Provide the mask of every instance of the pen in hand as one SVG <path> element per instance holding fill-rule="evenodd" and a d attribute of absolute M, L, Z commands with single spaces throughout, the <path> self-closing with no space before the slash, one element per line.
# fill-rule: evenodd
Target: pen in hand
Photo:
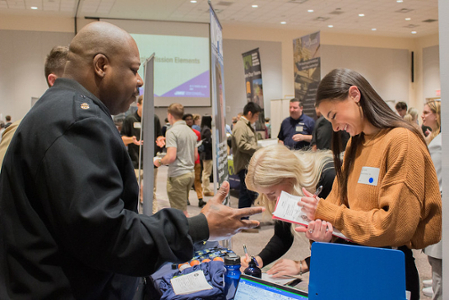
<path fill-rule="evenodd" d="M 315 197 L 318 197 L 321 192 L 322 192 L 323 188 L 323 187 L 321 184 L 316 190 L 314 194 Z"/>
<path fill-rule="evenodd" d="M 243 247 L 245 255 L 247 259 L 250 259 L 250 257 L 247 250 L 246 244 L 243 244 Z"/>

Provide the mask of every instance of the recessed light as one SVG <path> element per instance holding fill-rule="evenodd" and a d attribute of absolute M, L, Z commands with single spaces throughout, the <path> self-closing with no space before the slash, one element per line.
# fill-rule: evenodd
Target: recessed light
<path fill-rule="evenodd" d="M 378 30 L 375 28 L 370 29 L 373 31 L 374 31 Z"/>
<path fill-rule="evenodd" d="M 328 25 L 329 28 L 333 28 L 333 25 Z"/>
<path fill-rule="evenodd" d="M 395 2 L 400 3 L 404 2 L 402 1 L 404 0 L 398 0 Z"/>
<path fill-rule="evenodd" d="M 308 12 L 310 13 L 315 11 L 313 9 L 309 9 Z"/>
<path fill-rule="evenodd" d="M 31 9 L 36 10 L 38 9 L 38 7 L 32 6 Z"/>
<path fill-rule="evenodd" d="M 360 16 L 358 17 L 362 17 L 366 16 L 362 13 L 358 15 Z"/>
<path fill-rule="evenodd" d="M 410 21 L 412 19 L 410 18 L 405 18 L 406 21 Z"/>
<path fill-rule="evenodd" d="M 411 34 L 416 34 L 418 32 L 416 31 L 411 31 Z"/>
<path fill-rule="evenodd" d="M 192 0 L 189 2 L 193 3 L 197 3 L 197 1 L 196 0 Z"/>
<path fill-rule="evenodd" d="M 259 6 L 257 5 L 252 5 L 253 8 L 257 8 Z"/>
<path fill-rule="evenodd" d="M 286 24 L 288 22 L 284 21 L 279 22 L 282 24 Z"/>

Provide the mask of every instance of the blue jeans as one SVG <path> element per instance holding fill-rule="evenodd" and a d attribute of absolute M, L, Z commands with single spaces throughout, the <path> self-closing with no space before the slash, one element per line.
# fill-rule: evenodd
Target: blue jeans
<path fill-rule="evenodd" d="M 254 200 L 257 198 L 258 194 L 255 192 L 248 190 L 245 181 L 247 170 L 243 169 L 238 172 L 238 174 L 240 181 L 239 199 L 238 208 L 243 208 L 250 207 L 254 204 Z M 246 220 L 249 217 L 245 217 Z"/>

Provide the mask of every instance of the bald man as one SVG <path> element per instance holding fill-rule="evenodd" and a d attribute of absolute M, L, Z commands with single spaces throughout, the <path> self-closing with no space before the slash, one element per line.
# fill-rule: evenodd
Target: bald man
<path fill-rule="evenodd" d="M 183 262 L 193 257 L 193 244 L 208 239 L 218 239 L 231 236 L 242 229 L 257 226 L 257 221 L 240 221 L 241 217 L 261 212 L 262 208 L 236 210 L 221 204 L 230 187 L 227 183 L 222 186 L 217 196 L 206 205 L 198 216 L 187 219 L 181 211 L 174 209 L 165 209 L 151 217 L 137 214 L 138 188 L 132 163 L 111 116 L 127 110 L 138 94 L 138 89 L 143 83 L 138 73 L 140 58 L 136 44 L 129 34 L 113 25 L 96 21 L 84 27 L 71 41 L 64 77 L 57 79 L 53 87 L 47 91 L 22 121 L 6 155 L 0 179 L 0 277 L 0 299 L 133 299 L 139 276 L 152 274 L 164 261 Z"/>

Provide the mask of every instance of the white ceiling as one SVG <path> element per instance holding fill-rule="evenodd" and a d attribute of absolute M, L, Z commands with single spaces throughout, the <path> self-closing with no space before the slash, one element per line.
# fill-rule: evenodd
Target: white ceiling
<path fill-rule="evenodd" d="M 418 37 L 438 33 L 438 22 L 423 22 L 427 20 L 436 20 L 438 16 L 438 0 L 403 0 L 399 4 L 398 0 L 213 0 L 212 3 L 217 12 L 221 23 L 226 24 L 285 29 L 296 29 L 306 31 L 318 31 L 363 34 L 376 36 Z M 93 17 L 158 20 L 197 22 L 209 22 L 209 18 L 207 0 L 197 0 L 196 4 L 188 0 L 0 0 L 0 14 L 28 15 L 47 16 L 64 16 Z M 258 5 L 257 9 L 251 6 Z M 366 15 L 361 18 L 359 14 Z M 311 8 L 314 12 L 308 12 Z M 33 10 L 33 6 L 38 8 Z M 287 23 L 282 25 L 282 21 Z M 371 30 L 376 27 L 376 31 Z"/>

